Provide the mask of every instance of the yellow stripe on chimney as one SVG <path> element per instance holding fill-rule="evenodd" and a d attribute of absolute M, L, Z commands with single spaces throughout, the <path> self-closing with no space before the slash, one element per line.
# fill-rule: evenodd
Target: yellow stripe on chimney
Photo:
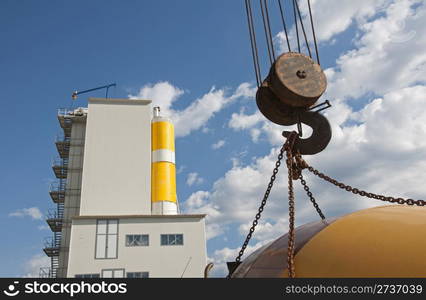
<path fill-rule="evenodd" d="M 161 149 L 165 149 L 170 150 L 174 152 L 175 151 L 174 138 L 174 127 L 172 123 L 167 121 L 155 121 L 154 117 L 152 125 L 152 149 L 153 151 Z"/>
<path fill-rule="evenodd" d="M 152 187 L 152 202 L 167 201 L 176 203 L 177 199 L 176 194 L 175 166 L 175 165 L 168 162 L 157 162 L 152 164 L 152 178 L 154 179 L 154 183 Z"/>

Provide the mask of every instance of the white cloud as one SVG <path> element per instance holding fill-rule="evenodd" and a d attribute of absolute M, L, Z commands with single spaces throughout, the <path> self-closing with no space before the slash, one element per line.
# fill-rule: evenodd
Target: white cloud
<path fill-rule="evenodd" d="M 129 95 L 130 98 L 144 99 L 153 101 L 153 106 L 160 106 L 162 113 L 167 116 L 171 116 L 171 106 L 180 96 L 184 94 L 184 91 L 174 86 L 166 81 L 162 81 L 155 84 L 148 84 L 143 86 L 139 91 L 137 95 Z"/>
<path fill-rule="evenodd" d="M 212 130 L 211 129 L 207 127 L 204 127 L 200 130 L 204 133 L 210 133 Z"/>
<path fill-rule="evenodd" d="M 357 48 L 346 53 L 337 60 L 337 67 L 325 71 L 328 77 L 329 85 L 327 93 L 328 97 L 341 99 L 358 98 L 369 93 L 373 93 L 377 95 L 382 95 L 388 92 L 416 84 L 426 82 L 426 55 L 424 51 L 426 44 L 426 7 L 422 1 L 406 1 L 397 1 L 386 8 L 384 16 L 362 24 L 360 28 L 362 35 L 355 42 Z M 417 7 L 413 4 L 423 4 Z M 403 43 L 396 42 L 404 40 Z M 404 24 L 403 29 L 400 24 Z"/>
<path fill-rule="evenodd" d="M 229 127 L 236 130 L 242 130 L 250 128 L 255 126 L 259 123 L 264 120 L 264 118 L 262 114 L 258 111 L 257 111 L 253 114 L 249 115 L 245 114 L 243 110 L 239 112 L 241 113 L 233 113 L 230 120 L 228 124 Z"/>
<path fill-rule="evenodd" d="M 218 207 L 211 203 L 206 203 L 210 195 L 209 191 L 198 191 L 190 195 L 190 196 L 183 204 L 183 209 L 185 213 L 192 214 L 207 214 L 206 219 L 207 219 L 206 232 L 206 236 L 207 240 L 215 237 L 223 233 L 225 229 L 223 225 L 212 222 L 209 222 L 209 220 L 217 218 L 220 213 L 218 210 Z"/>
<path fill-rule="evenodd" d="M 181 137 L 189 135 L 192 131 L 204 128 L 209 119 L 210 119 L 227 105 L 240 98 L 246 98 L 251 96 L 254 90 L 249 83 L 242 83 L 231 95 L 227 95 L 226 89 L 217 89 L 214 87 L 207 93 L 191 102 L 189 106 L 182 110 L 176 110 L 172 108 L 173 104 L 180 96 L 184 94 L 182 90 L 174 86 L 168 82 L 160 82 L 153 85 L 152 84 L 143 86 L 137 95 L 129 95 L 129 98 L 140 98 L 153 100 L 153 106 L 160 106 L 164 116 L 168 116 L 173 120 L 175 127 L 175 131 L 176 137 Z"/>
<path fill-rule="evenodd" d="M 285 232 L 284 228 L 288 228 L 288 224 L 287 217 L 281 217 L 275 222 L 260 220 L 255 230 L 256 233 L 253 235 L 253 239 L 258 241 L 273 240 L 284 234 Z M 243 236 L 247 235 L 252 225 L 252 221 L 248 223 L 242 224 L 241 223 L 238 229 L 240 234 Z"/>
<path fill-rule="evenodd" d="M 250 131 L 250 134 L 253 142 L 256 143 L 259 141 L 259 138 L 262 132 L 260 129 L 256 128 L 252 128 Z"/>
<path fill-rule="evenodd" d="M 186 200 L 185 205 L 186 208 L 191 208 L 195 209 L 200 207 L 204 205 L 206 203 L 205 201 L 209 196 L 209 192 L 205 191 L 198 191 L 194 193 Z"/>
<path fill-rule="evenodd" d="M 212 149 L 216 150 L 222 148 L 225 144 L 226 143 L 225 140 L 219 140 L 219 141 L 213 144 L 212 145 Z"/>
<path fill-rule="evenodd" d="M 235 98 L 243 97 L 244 98 L 251 98 L 255 96 L 257 89 L 258 88 L 253 86 L 249 83 L 245 82 L 245 83 L 240 84 L 237 88 L 234 95 Z"/>
<path fill-rule="evenodd" d="M 185 165 L 181 165 L 177 170 L 176 172 L 177 174 L 181 174 L 186 168 L 186 166 Z"/>
<path fill-rule="evenodd" d="M 372 17 L 382 10 L 387 5 L 392 1 L 388 0 L 359 0 L 355 1 L 351 0 L 342 0 L 338 1 L 332 0 L 316 0 L 311 2 L 315 25 L 316 25 L 316 33 L 319 41 L 325 41 L 346 30 L 353 22 L 364 23 L 367 19 Z M 308 11 L 307 2 L 305 1 L 301 1 L 301 9 L 306 16 Z"/>
<path fill-rule="evenodd" d="M 188 174 L 186 182 L 188 186 L 197 185 L 203 183 L 204 179 L 200 177 L 198 173 L 194 172 L 192 172 Z"/>
<path fill-rule="evenodd" d="M 35 220 L 41 220 L 43 217 L 43 215 L 38 207 L 29 207 L 31 208 L 27 208 L 19 209 L 14 212 L 9 213 L 9 216 L 12 217 L 24 217 L 28 216 Z"/>
<path fill-rule="evenodd" d="M 389 0 L 342 0 L 338 1 L 332 0 L 311 1 L 311 5 L 313 14 L 316 35 L 318 43 L 324 43 L 335 44 L 337 35 L 347 30 L 351 25 L 355 25 L 359 26 L 363 24 L 372 17 L 383 10 L 393 1 Z M 314 52 L 314 48 L 307 1 L 301 1 L 299 3 L 305 26 L 307 36 L 310 41 L 311 51 Z M 279 52 L 287 52 L 288 50 L 285 34 L 282 30 L 275 37 Z M 289 31 L 289 39 L 293 52 L 297 47 L 295 27 L 292 26 Z M 299 32 L 302 41 L 302 53 L 308 53 L 304 43 L 303 34 Z"/>
<path fill-rule="evenodd" d="M 40 268 L 49 267 L 50 267 L 50 258 L 45 255 L 41 254 L 37 254 L 32 257 L 27 261 L 25 262 L 23 268 L 25 273 L 21 276 L 24 277 L 39 277 L 39 274 Z"/>
<path fill-rule="evenodd" d="M 209 240 L 218 236 L 219 236 L 225 232 L 227 228 L 225 227 L 220 224 L 213 223 L 209 223 L 206 227 L 206 239 Z"/>

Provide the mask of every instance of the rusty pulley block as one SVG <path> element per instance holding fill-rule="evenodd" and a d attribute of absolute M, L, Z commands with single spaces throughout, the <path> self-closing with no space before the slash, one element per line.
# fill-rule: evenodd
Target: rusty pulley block
<path fill-rule="evenodd" d="M 287 126 L 298 124 L 299 132 L 301 136 L 301 123 L 306 124 L 312 128 L 312 134 L 309 138 L 303 139 L 299 139 L 294 148 L 302 154 L 315 154 L 323 150 L 328 144 L 331 138 L 331 128 L 328 120 L 318 111 L 312 111 L 316 102 L 326 90 L 327 82 L 326 77 L 320 66 L 310 58 L 304 54 L 291 52 L 280 55 L 273 64 L 267 77 L 259 88 L 256 95 L 256 101 L 259 109 L 266 118 L 275 123 L 280 125 Z"/>

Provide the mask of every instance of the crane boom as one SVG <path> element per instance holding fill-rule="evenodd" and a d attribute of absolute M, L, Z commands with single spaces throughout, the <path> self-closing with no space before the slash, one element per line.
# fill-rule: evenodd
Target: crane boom
<path fill-rule="evenodd" d="M 111 83 L 113 84 L 110 84 L 94 88 L 81 91 L 74 91 L 72 94 L 72 99 L 75 100 L 76 100 L 78 95 L 89 92 L 106 88 L 106 99 L 108 96 L 108 91 L 110 87 L 115 86 L 116 86 L 116 83 Z"/>

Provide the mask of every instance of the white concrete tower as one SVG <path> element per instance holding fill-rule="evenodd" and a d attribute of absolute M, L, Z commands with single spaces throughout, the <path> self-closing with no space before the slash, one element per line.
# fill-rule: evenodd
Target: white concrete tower
<path fill-rule="evenodd" d="M 67 241 L 46 254 L 57 255 L 55 251 L 63 246 L 67 248 L 66 255 L 61 256 L 62 272 L 56 272 L 56 276 L 77 277 L 202 277 L 206 260 L 205 215 L 179 214 L 176 195 L 173 124 L 168 119 L 161 117 L 157 114 L 152 118 L 151 100 L 89 98 L 88 108 L 84 110 L 84 118 L 79 118 L 78 136 L 85 158 L 78 161 L 79 176 L 67 178 L 67 186 L 72 187 L 77 183 L 72 182 L 76 179 L 81 190 L 78 194 L 78 203 L 69 202 L 65 207 L 64 216 L 68 216 L 66 231 L 62 231 Z M 63 115 L 70 116 L 75 112 L 68 112 Z M 72 133 L 70 143 L 74 143 Z M 161 180 L 167 177 L 168 183 Z"/>

